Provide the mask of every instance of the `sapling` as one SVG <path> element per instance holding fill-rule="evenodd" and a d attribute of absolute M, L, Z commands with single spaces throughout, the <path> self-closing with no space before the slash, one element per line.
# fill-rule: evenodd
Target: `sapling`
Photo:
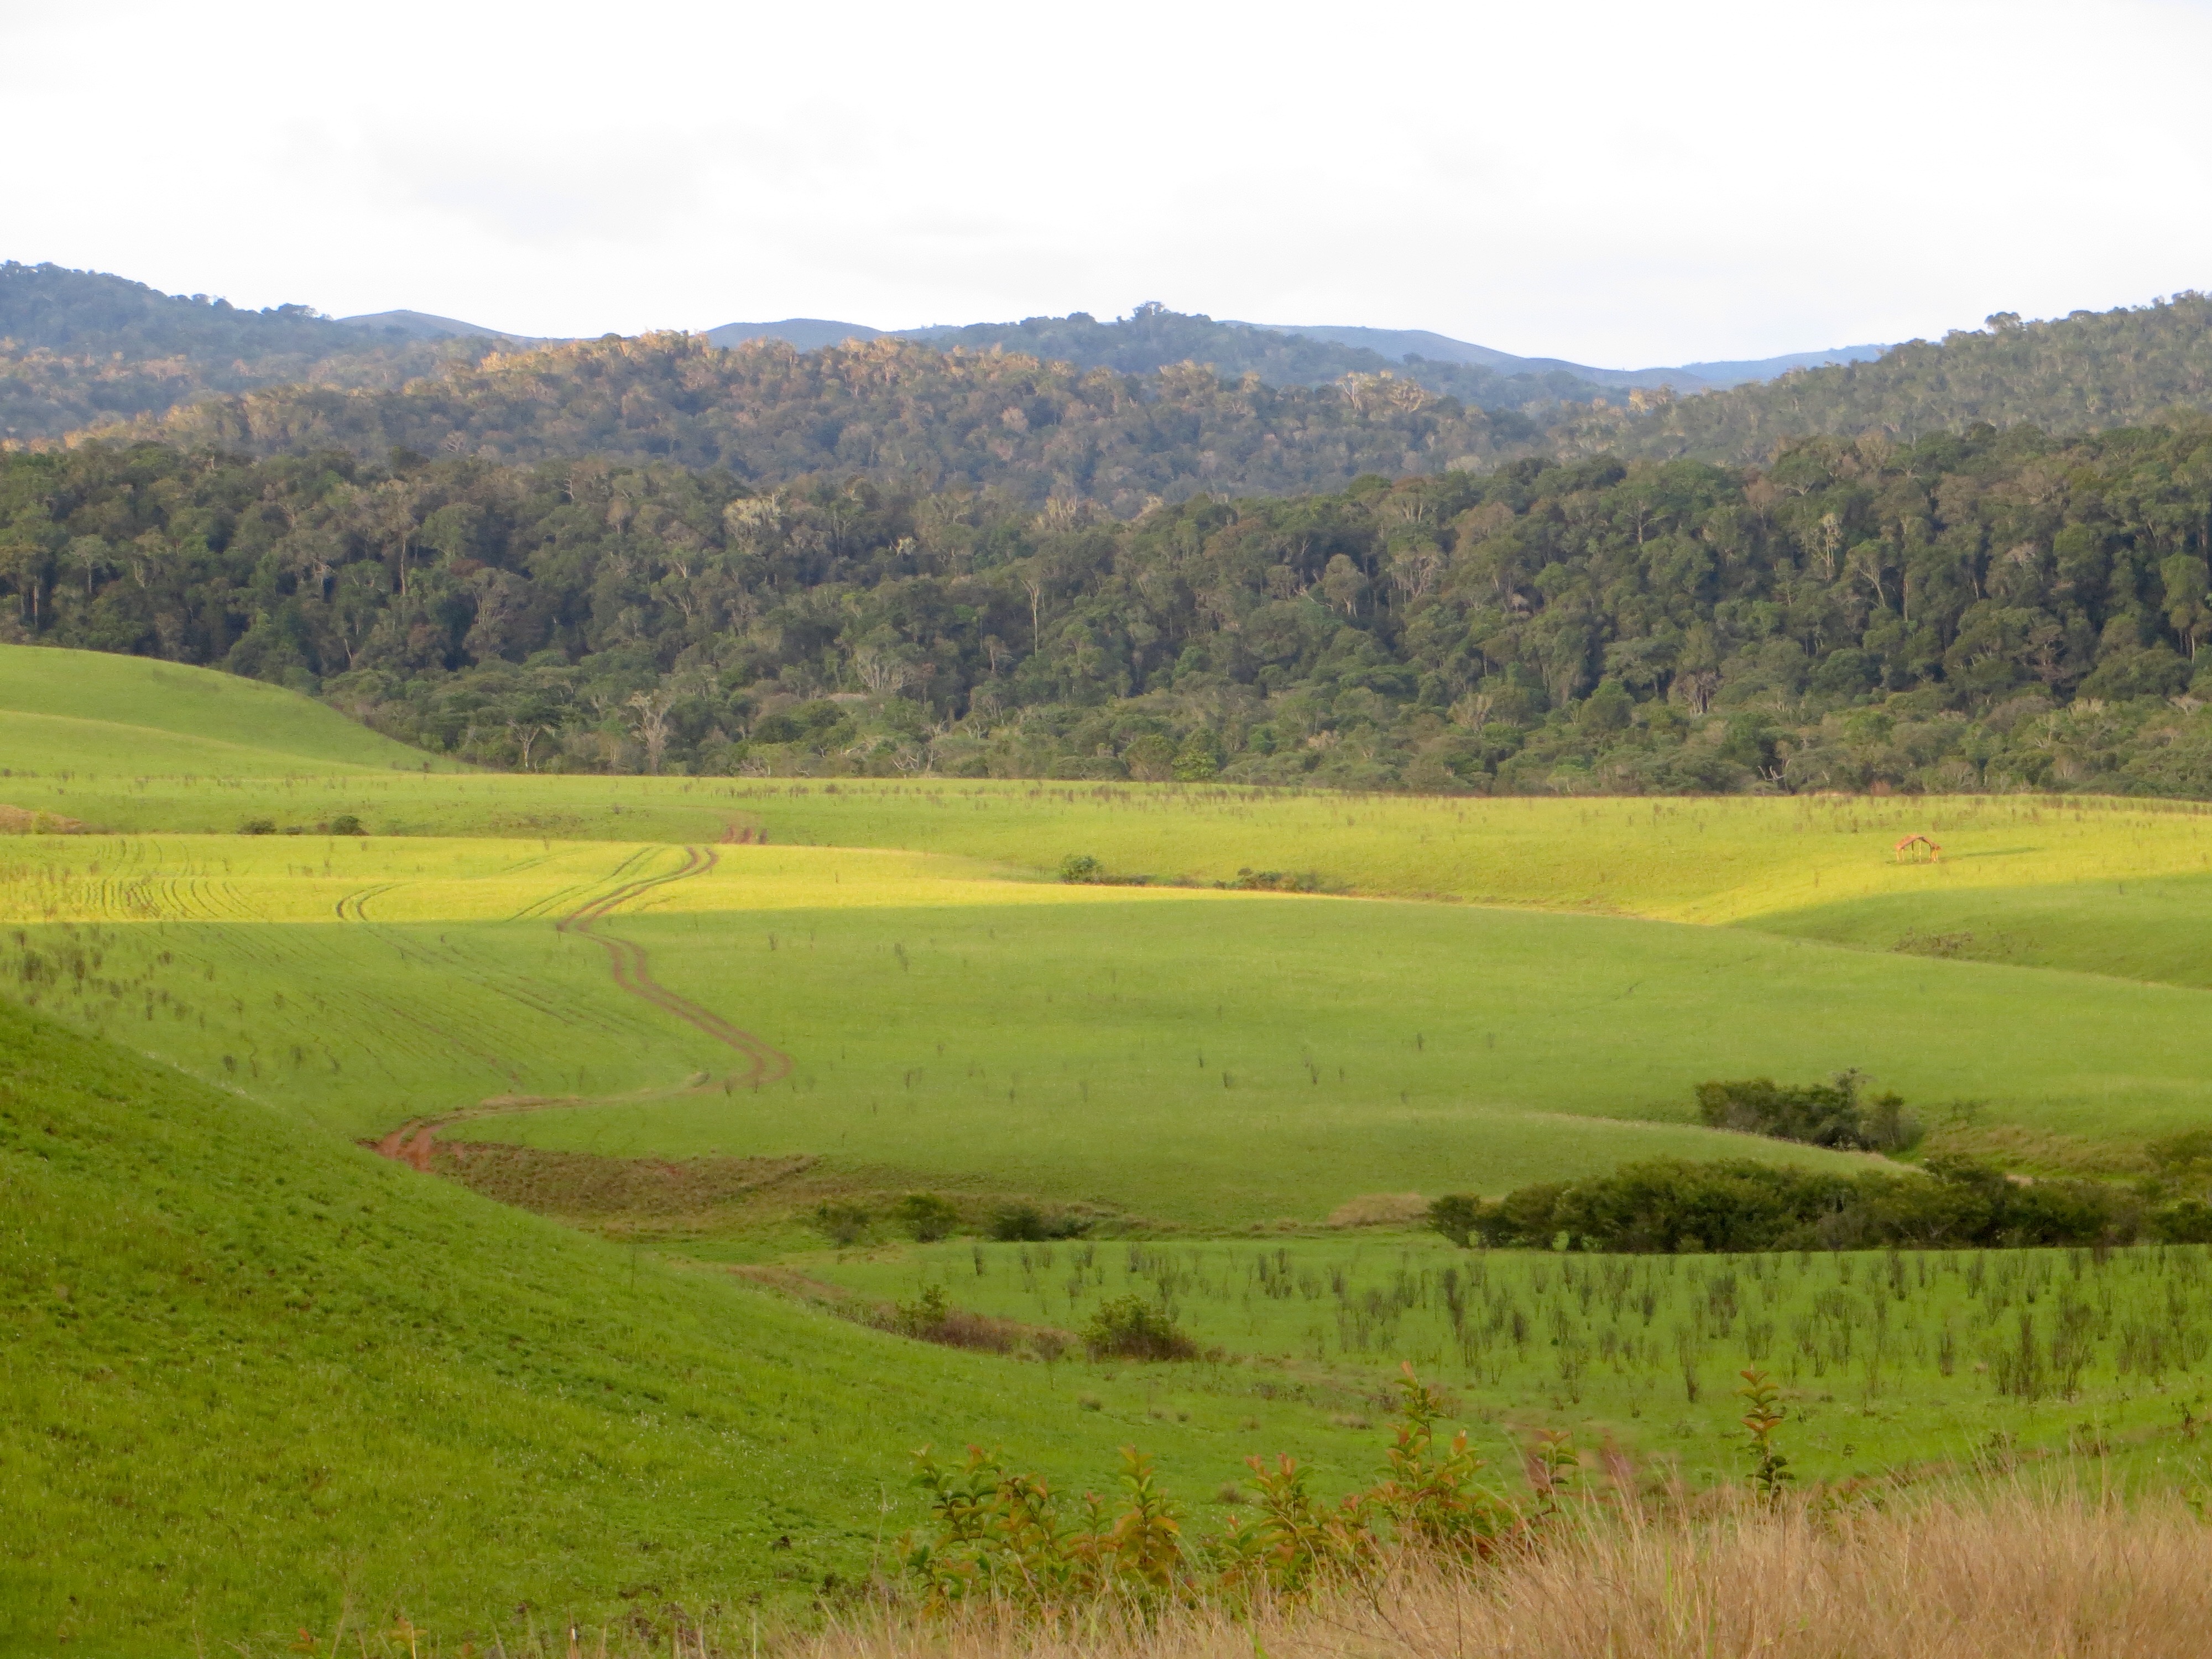
<path fill-rule="evenodd" d="M 1755 1492 L 1766 1503 L 1778 1502 L 1787 1482 L 1794 1478 L 1787 1467 L 1790 1461 L 1775 1443 L 1774 1434 L 1784 1419 L 1785 1409 L 1780 1403 L 1779 1389 L 1766 1373 L 1753 1367 L 1740 1372 L 1745 1382 L 1735 1392 L 1747 1402 L 1747 1411 L 1741 1420 L 1747 1434 L 1753 1459 L 1753 1478 Z"/>

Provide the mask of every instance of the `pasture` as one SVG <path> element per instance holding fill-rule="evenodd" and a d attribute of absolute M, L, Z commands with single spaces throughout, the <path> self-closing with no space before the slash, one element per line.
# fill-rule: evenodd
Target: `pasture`
<path fill-rule="evenodd" d="M 1249 1369 L 1255 1385 L 1355 1423 L 1371 1412 L 1403 1363 L 1453 1391 L 1479 1450 L 1511 1468 L 1539 1430 L 1566 1430 L 1586 1451 L 1617 1445 L 1654 1478 L 1697 1487 L 1745 1478 L 1739 1372 L 1763 1367 L 1784 1390 L 1789 1455 L 1800 1479 L 1840 1481 L 1939 1466 L 2002 1468 L 2070 1452 L 2118 1459 L 2129 1479 L 2201 1484 L 2212 1468 L 2196 1437 L 2212 1392 L 2212 1264 L 2202 1246 L 2119 1251 L 1957 1251 L 1620 1257 L 1461 1250 L 1431 1237 L 1242 1243 L 1091 1242 L 907 1244 L 794 1259 L 793 1270 L 874 1301 L 914 1304 L 933 1285 L 953 1307 L 1079 1334 L 1109 1299 L 1133 1295 L 1165 1309 L 1197 1342 Z M 1165 1368 L 1161 1397 L 1173 1403 L 1179 1370 L 1195 1385 L 1200 1368 Z"/>
<path fill-rule="evenodd" d="M 1692 1085 L 1715 1076 L 1814 1080 L 1850 1066 L 1905 1096 L 1936 1140 L 2058 1168 L 2124 1170 L 2147 1138 L 2212 1122 L 2212 1081 L 2197 1059 L 2212 963 L 2212 817 L 2197 806 L 2053 799 L 1491 801 L 1015 781 L 495 776 L 440 766 L 291 693 L 167 664 L 0 647 L 0 823 L 79 819 L 90 832 L 0 838 L 0 1268 L 10 1341 L 0 1468 L 52 1504 L 0 1528 L 0 1644 L 126 1651 L 404 1615 L 480 1640 L 619 1613 L 657 1633 L 686 1599 L 809 1596 L 858 1571 L 903 1520 L 902 1453 L 986 1439 L 1063 1483 L 1095 1480 L 1134 1439 L 1195 1504 L 1254 1452 L 1295 1451 L 1333 1486 L 1371 1461 L 1373 1401 L 1402 1359 L 1441 1380 L 1495 1462 L 1553 1427 L 1688 1486 L 1738 1477 L 1732 1373 L 1755 1362 L 1782 1380 L 1797 1468 L 1826 1478 L 2084 1456 L 2116 1480 L 2202 1486 L 2208 1267 L 2203 1250 L 1607 1260 L 1455 1251 L 1434 1237 L 1355 1225 L 1433 1195 L 1602 1172 L 1631 1158 L 1730 1156 L 1850 1168 L 1855 1156 L 1708 1130 L 1692 1121 Z M 647 1186 L 693 1158 L 774 1172 L 701 1230 L 598 1215 L 610 1243 L 357 1148 L 423 1126 L 520 1164 L 592 1153 Z M 1011 1355 L 957 1353 L 838 1319 L 934 1288 L 975 1312 L 1069 1331 L 1122 1293 L 1166 1307 L 1217 1358 L 1184 1366 L 1087 1362 L 1033 1334 Z M 1088 1222 L 1084 1240 L 825 1249 L 822 1200 L 877 1218 L 909 1191 L 946 1194 L 973 1219 L 1017 1199 Z M 1940 863 L 1893 855 L 1911 833 L 1942 842 Z M 1071 855 L 1097 860 L 1103 883 L 1056 880 Z"/>
<path fill-rule="evenodd" d="M 627 1157 L 812 1157 L 847 1182 L 1011 1194 L 1185 1228 L 1316 1221 L 1363 1194 L 1507 1188 L 1601 1170 L 1628 1156 L 1835 1157 L 1696 1127 L 1690 1090 L 1710 1075 L 1822 1076 L 1856 1065 L 1903 1094 L 1938 1128 L 1954 1114 L 2084 1139 L 2131 1141 L 2203 1121 L 2212 1087 L 2192 1060 L 2197 992 L 2101 976 L 1856 950 L 1750 931 L 1534 911 L 1286 894 L 1009 881 L 963 858 L 842 848 L 272 836 L 16 838 L 0 850 L 0 969 L 27 1002 L 348 1136 L 376 1137 L 416 1118 L 467 1124 L 470 1137 Z"/>
<path fill-rule="evenodd" d="M 1373 1461 L 1375 1437 L 1224 1378 L 1206 1399 L 1157 1416 L 1141 1373 L 1077 1384 L 1065 1370 L 902 1341 L 792 1304 L 723 1272 L 678 1268 L 485 1200 L 0 1002 L 0 1306 L 9 1338 L 0 1382 L 0 1651 L 167 1655 L 249 1640 L 281 1650 L 302 1625 L 353 1650 L 406 1617 L 445 1639 L 516 1648 L 572 1620 L 665 1629 L 676 1608 L 804 1598 L 864 1573 L 881 1540 L 919 1519 L 902 1478 L 915 1446 L 1003 1438 L 1063 1483 L 1097 1479 L 1133 1437 L 1213 1482 L 1233 1476 L 1246 1452 L 1291 1449 L 1340 1481 Z"/>

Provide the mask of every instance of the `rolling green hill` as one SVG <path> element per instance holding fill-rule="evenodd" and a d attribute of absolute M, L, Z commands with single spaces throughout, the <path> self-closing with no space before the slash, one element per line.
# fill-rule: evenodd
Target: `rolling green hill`
<path fill-rule="evenodd" d="M 133 775 L 242 776 L 362 768 L 454 770 L 456 767 L 371 732 L 330 708 L 295 691 L 215 671 L 151 659 L 83 650 L 0 644 L 0 749 L 11 771 L 72 772 Z"/>
<path fill-rule="evenodd" d="M 2197 1057 L 2212 892 L 2212 814 L 2057 798 L 1492 801 L 1169 785 L 610 777 L 449 772 L 291 692 L 146 659 L 19 647 L 0 651 L 9 804 L 105 823 L 113 833 L 0 839 L 0 1650 L 146 1654 L 419 1624 L 448 1648 L 614 1620 L 661 1646 L 678 1611 L 834 1595 L 911 1516 L 898 1477 L 912 1446 L 1000 1441 L 1064 1486 L 1097 1480 L 1120 1443 L 1157 1449 L 1194 1510 L 1249 1451 L 1293 1450 L 1334 1483 L 1371 1457 L 1364 1403 L 1401 1358 L 1449 1381 L 1496 1457 L 1532 1424 L 1563 1424 L 1710 1479 L 1729 1401 L 1696 1386 L 1773 1348 L 1808 1407 L 1808 1470 L 1958 1454 L 1977 1430 L 2057 1448 L 2081 1413 L 2074 1401 L 1985 1401 L 1983 1267 L 1920 1264 L 1904 1404 L 1885 1296 L 1845 1297 L 1874 1344 L 1856 1362 L 1836 1306 L 1857 1268 L 1814 1260 L 1775 1280 L 1717 1271 L 1694 1261 L 1599 1286 L 1534 1257 L 1443 1288 L 1441 1245 L 1363 1230 L 1426 1195 L 1603 1171 L 1635 1155 L 1741 1156 L 1848 1169 L 1849 1158 L 1691 1123 L 1690 1085 L 1716 1073 L 1807 1079 L 1860 1066 L 1950 1133 L 1956 1121 L 2031 1166 L 2087 1150 L 2115 1167 L 2212 1110 Z M 775 1284 L 905 1297 L 927 1279 L 988 1312 L 1077 1323 L 1109 1288 L 1154 1285 L 1234 1361 L 1170 1369 L 961 1353 L 864 1329 L 722 1266 L 801 1246 Z M 1129 1240 L 822 1255 L 852 1205 L 859 1246 L 881 1247 L 889 1200 L 921 1188 L 957 1200 L 971 1227 L 1010 1200 L 1111 1217 Z M 2205 1353 L 2175 1287 L 2202 1269 L 2178 1251 L 2103 1280 L 2174 1325 L 2170 1353 L 2128 1324 L 2094 1371 L 2096 1407 L 2139 1436 L 2166 1415 L 2142 1377 L 2185 1375 Z M 575 1230 L 469 1191 L 487 1164 L 522 1171 L 506 1190 L 552 1210 L 554 1175 L 671 1190 L 708 1166 L 758 1178 L 714 1214 L 614 1206 Z M 432 1121 L 446 1146 L 419 1170 L 349 1143 Z M 1895 842 L 1923 830 L 1944 842 L 1942 862 L 1899 861 Z M 2041 1295 L 2057 1260 L 1989 1279 Z M 1054 879 L 1075 853 L 1120 883 Z M 264 817 L 291 835 L 206 834 Z M 343 811 L 375 833 L 318 833 Z"/>
<path fill-rule="evenodd" d="M 1142 1379 L 1085 1378 L 1101 1409 L 1078 1411 L 1066 1376 L 875 1334 L 780 1300 L 720 1273 L 675 1270 L 430 1179 L 0 1002 L 0 1651 L 158 1655 L 343 1626 L 374 1632 L 403 1614 L 456 1644 L 618 1619 L 665 1626 L 673 1609 L 804 1595 L 864 1571 L 878 1539 L 913 1520 L 900 1480 L 909 1449 L 1004 1438 L 1067 1480 L 1100 1478 L 1117 1442 L 1138 1436 L 1189 1468 L 1229 1475 L 1242 1452 L 1283 1445 L 1343 1470 L 1360 1442 L 1310 1409 L 1178 1385 L 1188 1420 L 1148 1417 Z"/>

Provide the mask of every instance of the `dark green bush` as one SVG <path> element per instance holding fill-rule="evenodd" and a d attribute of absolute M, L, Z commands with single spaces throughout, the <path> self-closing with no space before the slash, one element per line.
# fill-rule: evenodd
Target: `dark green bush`
<path fill-rule="evenodd" d="M 2091 1245 L 2129 1243 L 2144 1232 L 2180 1239 L 2200 1225 L 2212 1240 L 2212 1206 L 2182 1200 L 2145 1215 L 2142 1200 L 2116 1187 L 2085 1181 L 2013 1182 L 1994 1168 L 1959 1158 L 1935 1158 L 1922 1176 L 1871 1171 L 1853 1176 L 1778 1168 L 1747 1161 L 1644 1161 L 1584 1182 L 1525 1186 L 1493 1202 L 1472 1194 L 1449 1194 L 1430 1206 L 1430 1225 L 1462 1245 L 1552 1249 L 1564 1238 L 1569 1248 L 1620 1252 L 1742 1251 L 1817 1248 Z"/>
<path fill-rule="evenodd" d="M 1070 854 L 1064 860 L 1060 871 L 1060 880 L 1069 884 L 1088 884 L 1100 882 L 1105 875 L 1104 867 L 1099 860 L 1092 856 L 1081 854 Z"/>
<path fill-rule="evenodd" d="M 330 822 L 329 831 L 332 836 L 359 836 L 366 833 L 361 820 L 356 814 L 345 813 L 337 816 Z"/>
<path fill-rule="evenodd" d="M 817 1206 L 813 1215 L 814 1224 L 833 1243 L 842 1248 L 858 1243 L 867 1235 L 873 1218 L 865 1207 L 856 1203 L 835 1200 L 826 1200 Z"/>
<path fill-rule="evenodd" d="M 1088 1228 L 1089 1223 L 1081 1218 L 1060 1212 L 1048 1213 L 1030 1204 L 1015 1204 L 1001 1206 L 994 1214 L 989 1225 L 990 1237 L 1000 1242 L 1042 1242 L 1080 1237 Z"/>
<path fill-rule="evenodd" d="M 1133 1293 L 1104 1302 L 1081 1334 L 1086 1352 L 1091 1358 L 1118 1358 L 1146 1360 L 1183 1360 L 1197 1357 L 1197 1344 L 1177 1328 L 1163 1307 Z"/>
<path fill-rule="evenodd" d="M 1892 1092 L 1862 1100 L 1863 1076 L 1849 1070 L 1827 1085 L 1782 1085 L 1767 1078 L 1701 1083 L 1694 1089 L 1700 1118 L 1708 1126 L 1842 1150 L 1899 1151 L 1916 1144 L 1923 1134 L 1919 1122 L 1905 1111 L 1902 1097 Z"/>
<path fill-rule="evenodd" d="M 2152 1236 L 2165 1243 L 2212 1243 L 2212 1204 L 2198 1198 L 2186 1198 L 2163 1204 L 2149 1212 L 2146 1223 Z"/>
<path fill-rule="evenodd" d="M 958 1224 L 958 1211 L 951 1202 L 932 1193 L 914 1193 L 902 1199 L 891 1212 L 891 1220 L 916 1242 L 934 1242 L 950 1236 Z"/>
<path fill-rule="evenodd" d="M 240 824 L 239 834 L 251 836 L 271 835 L 275 833 L 276 827 L 272 818 L 257 817 L 245 820 Z"/>

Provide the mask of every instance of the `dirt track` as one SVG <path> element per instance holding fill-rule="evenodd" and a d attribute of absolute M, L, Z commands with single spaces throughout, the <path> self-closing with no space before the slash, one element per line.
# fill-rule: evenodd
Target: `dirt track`
<path fill-rule="evenodd" d="M 594 933 L 593 927 L 623 905 L 652 889 L 711 870 L 718 860 L 713 851 L 687 845 L 682 866 L 672 872 L 629 881 L 582 905 L 555 922 L 556 931 L 590 939 L 608 953 L 612 977 L 618 988 L 648 1002 L 745 1057 L 746 1066 L 711 1087 L 726 1091 L 740 1085 L 756 1088 L 782 1080 L 793 1068 L 793 1058 L 733 1024 L 660 985 L 652 975 L 648 951 L 635 942 Z M 501 1097 L 428 1119 L 411 1120 L 369 1146 L 381 1155 L 428 1172 L 433 1166 L 434 1136 L 440 1127 L 477 1116 L 598 1103 L 633 1097 Z M 692 1086 L 649 1094 L 703 1092 L 703 1087 Z"/>
<path fill-rule="evenodd" d="M 556 924 L 557 931 L 591 938 L 609 953 L 613 977 L 618 987 L 653 1004 L 747 1057 L 750 1068 L 730 1078 L 731 1083 L 757 1087 L 781 1080 L 792 1070 L 792 1059 L 761 1039 L 659 985 L 651 975 L 647 951 L 634 942 L 592 933 L 593 926 L 617 908 L 650 889 L 713 869 L 717 860 L 715 853 L 696 847 L 685 847 L 684 866 L 673 872 L 630 882 L 568 914 Z"/>

